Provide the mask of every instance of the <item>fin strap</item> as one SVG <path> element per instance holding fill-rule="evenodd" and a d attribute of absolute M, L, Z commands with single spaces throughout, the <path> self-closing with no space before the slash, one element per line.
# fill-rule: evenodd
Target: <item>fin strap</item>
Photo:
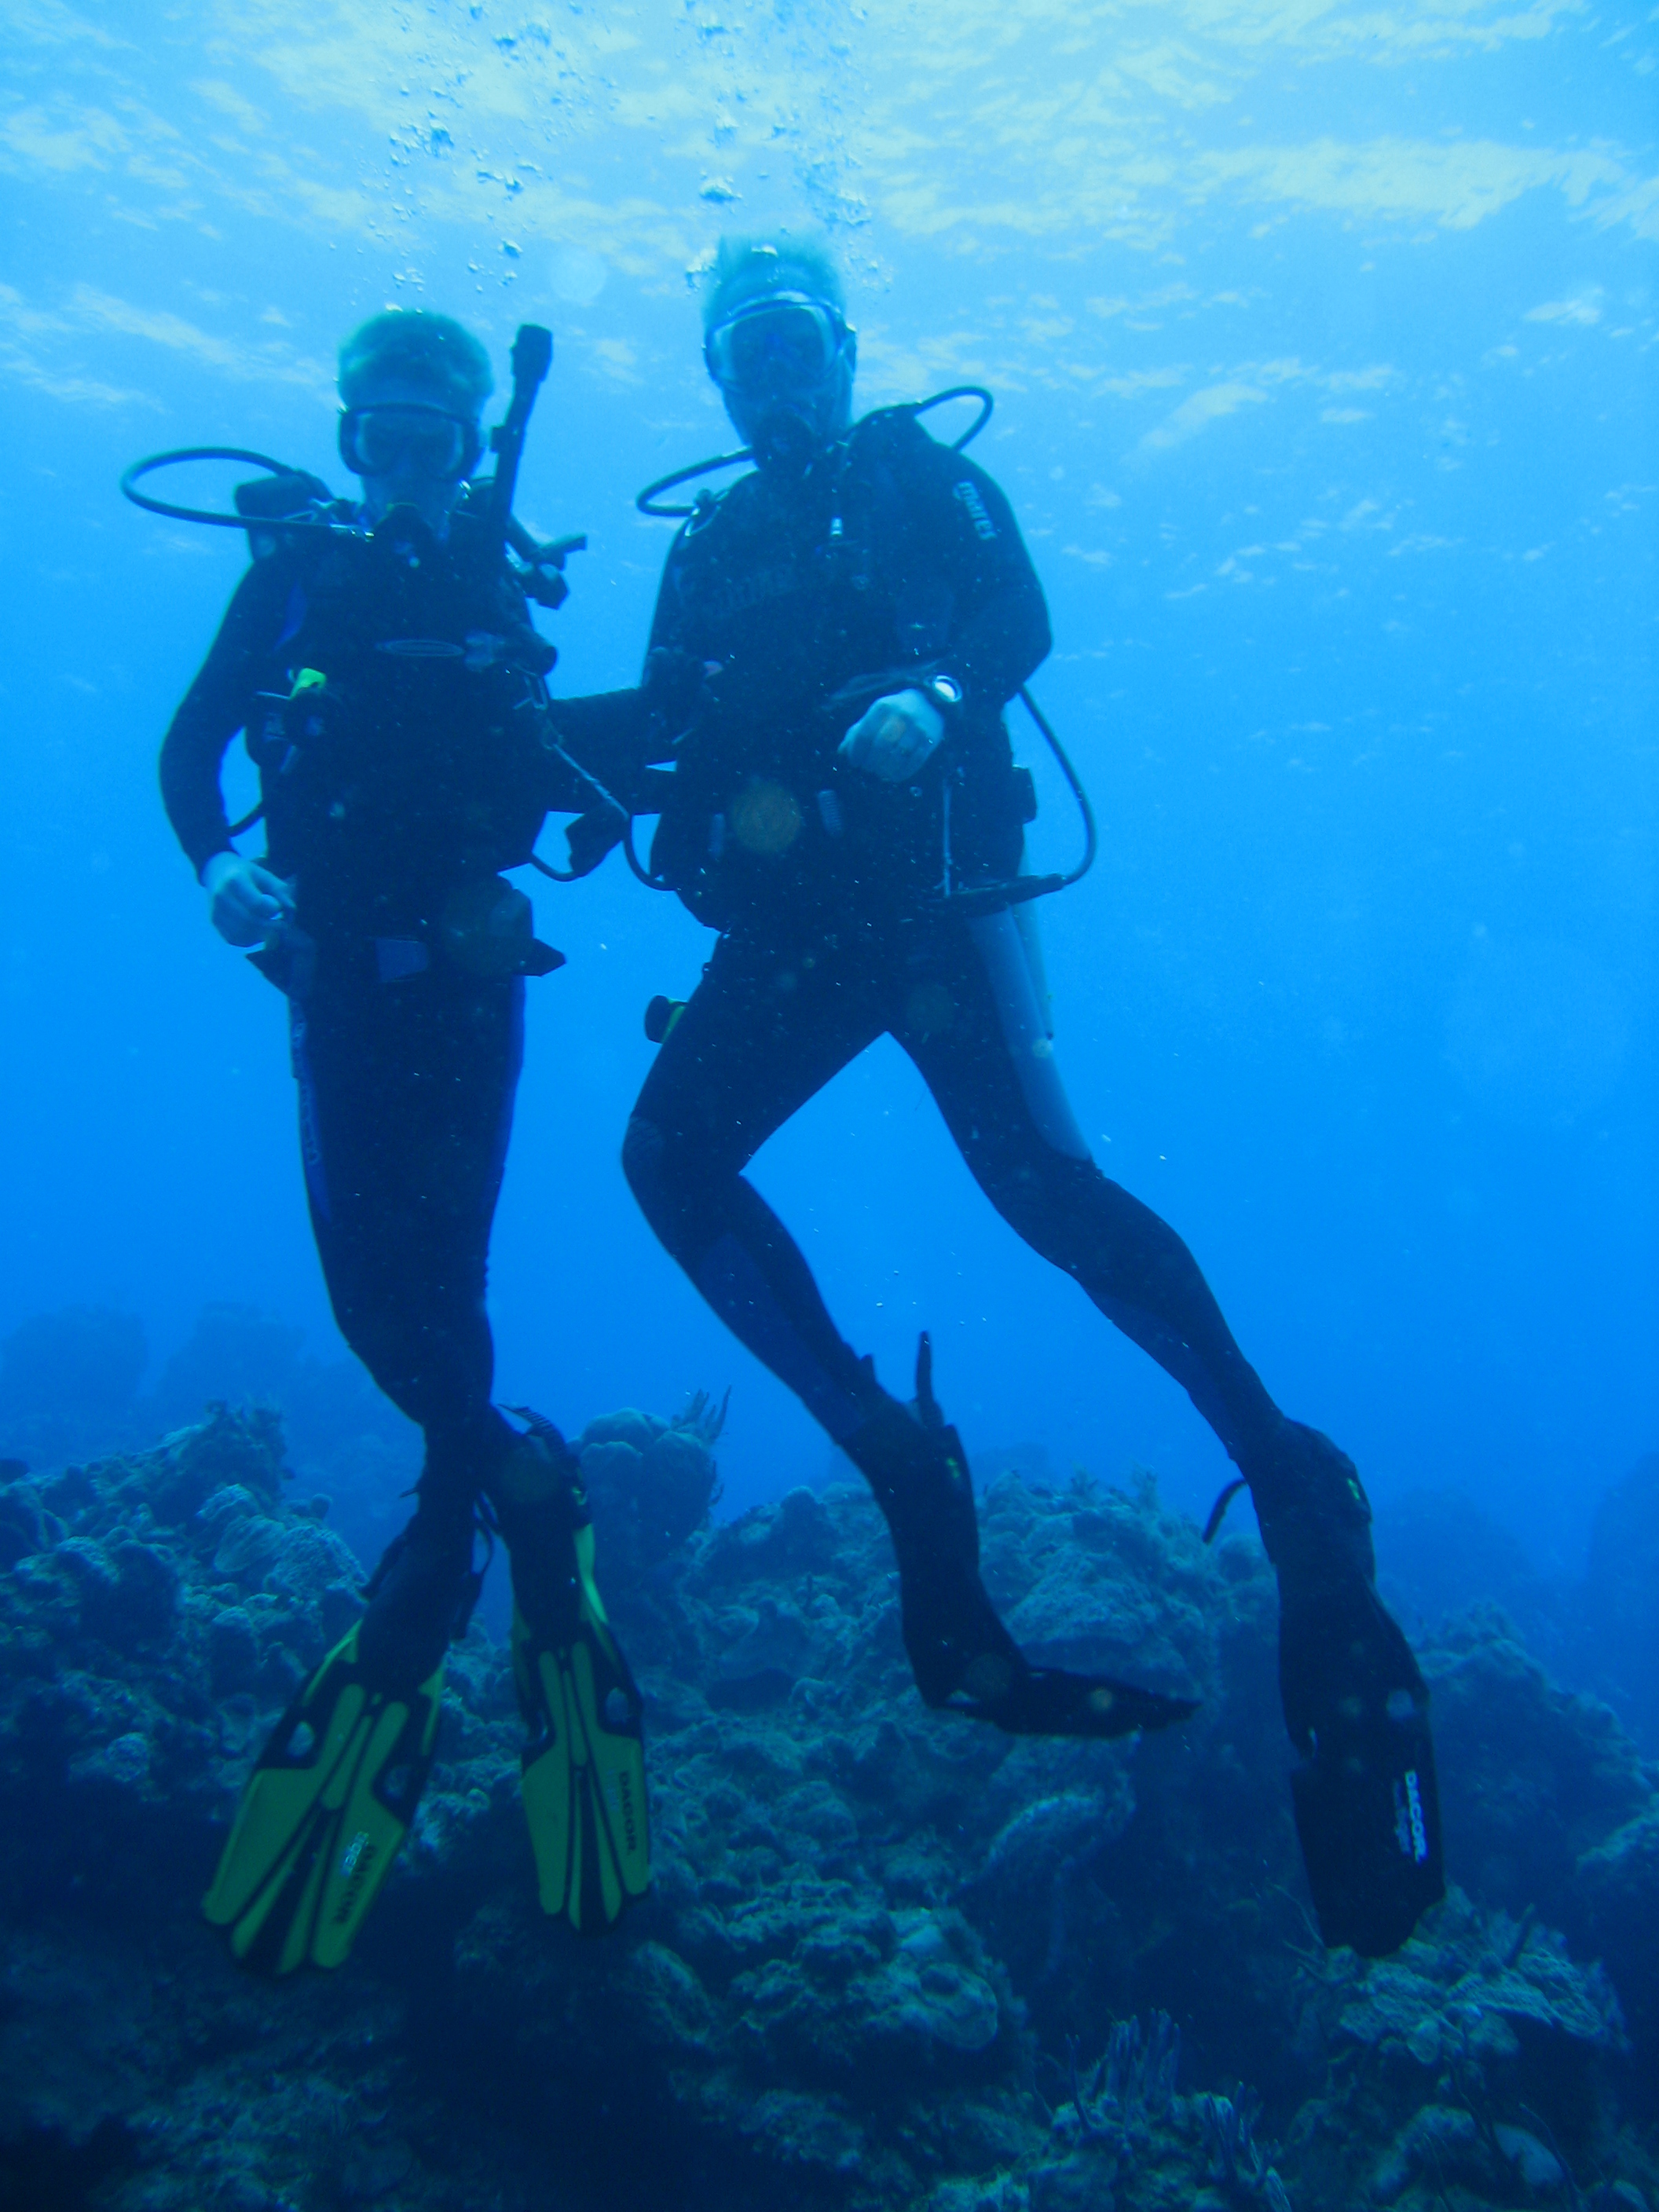
<path fill-rule="evenodd" d="M 1249 1486 L 1248 1478 L 1240 1476 L 1229 1482 L 1219 1493 L 1212 1507 L 1203 1530 L 1202 1541 L 1207 1547 L 1212 1542 L 1222 1525 L 1231 1502 L 1239 1492 Z"/>

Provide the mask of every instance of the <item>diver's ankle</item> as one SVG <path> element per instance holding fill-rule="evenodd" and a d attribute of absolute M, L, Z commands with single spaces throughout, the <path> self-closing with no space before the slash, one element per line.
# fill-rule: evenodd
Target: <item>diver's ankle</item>
<path fill-rule="evenodd" d="M 1248 1474 L 1263 1542 L 1274 1565 L 1281 1571 L 1316 1571 L 1322 1580 L 1349 1572 L 1367 1583 L 1376 1579 L 1370 1504 L 1352 1460 L 1322 1432 L 1286 1418 L 1269 1454 Z"/>
<path fill-rule="evenodd" d="M 367 1670 L 392 1686 L 410 1687 L 426 1680 L 440 1664 L 447 1644 L 465 1635 L 483 1578 L 472 1568 L 472 1525 L 470 1516 L 463 1525 L 420 1511 L 384 1553 L 366 1588 L 367 1607 L 358 1631 L 358 1657 Z"/>

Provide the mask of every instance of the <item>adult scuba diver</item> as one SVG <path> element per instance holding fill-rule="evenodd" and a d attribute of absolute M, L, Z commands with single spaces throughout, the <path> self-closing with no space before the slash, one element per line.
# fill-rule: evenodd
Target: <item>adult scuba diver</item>
<path fill-rule="evenodd" d="M 910 1054 L 975 1178 L 1007 1222 L 1185 1388 L 1249 1486 L 1279 1583 L 1283 1710 L 1302 1764 L 1291 1777 L 1296 1823 L 1325 1940 L 1375 1955 L 1396 1948 L 1443 1887 L 1424 1678 L 1376 1590 L 1369 1504 L 1352 1462 L 1324 1436 L 1283 1415 L 1241 1352 L 1193 1257 L 1175 1231 L 1096 1166 L 1066 1100 L 1046 1030 L 1021 863 L 1032 786 L 1013 762 L 1002 709 L 1050 650 L 1046 602 L 1006 496 L 981 468 L 930 436 L 912 406 L 852 418 L 855 343 L 836 270 L 814 245 L 782 238 L 723 241 L 705 301 L 705 363 L 757 467 L 695 506 L 667 557 L 651 639 L 705 668 L 700 709 L 672 749 L 672 775 L 652 852 L 652 872 L 720 935 L 698 988 L 672 1018 L 628 1127 L 623 1164 L 655 1232 L 731 1329 L 789 1387 L 866 1475 L 888 1522 L 899 1567 L 903 1638 L 923 1699 L 1018 1734 L 1106 1737 L 1184 1718 L 1190 1705 L 1029 1662 L 994 1609 L 980 1578 L 975 1511 L 963 1450 L 933 1398 L 926 1336 L 913 1407 L 892 1397 L 835 1327 L 800 1249 L 743 1172 L 758 1148 L 830 1079 L 884 1032 Z"/>
<path fill-rule="evenodd" d="M 544 683 L 556 655 L 532 624 L 525 585 L 550 604 L 563 594 L 549 570 L 514 564 L 507 546 L 534 546 L 510 512 L 519 450 L 551 339 L 528 325 L 514 345 L 514 401 L 495 434 L 496 476 L 472 483 L 487 444 L 479 417 L 494 381 L 480 342 L 447 317 L 423 312 L 375 315 L 341 349 L 339 453 L 362 485 L 361 506 L 331 501 L 318 480 L 286 471 L 240 489 L 255 556 L 163 744 L 160 775 L 168 815 L 207 894 L 213 925 L 287 994 L 310 1217 L 337 1324 L 380 1387 L 424 1434 L 416 1512 L 369 1578 L 366 1613 L 304 1686 L 256 1765 L 205 1905 L 241 1960 L 271 1973 L 343 1960 L 409 1829 L 433 1753 L 447 1645 L 464 1631 L 483 1577 L 473 1571 L 475 1523 L 503 1537 L 512 1559 L 514 1674 L 530 1733 L 522 1781 L 544 1905 L 584 1929 L 606 1927 L 649 1881 L 640 1697 L 599 1600 L 580 1465 L 550 1423 L 515 1429 L 492 1403 L 493 1345 L 484 1304 L 488 1249 L 521 1061 L 526 980 L 562 963 L 533 936 L 529 902 L 500 872 L 527 860 L 548 810 L 603 816 L 605 801 L 563 748 L 576 735 L 588 759 L 648 747 L 652 689 L 551 703 Z M 237 853 L 220 792 L 222 757 L 239 728 L 259 770 L 267 851 L 260 860 Z"/>

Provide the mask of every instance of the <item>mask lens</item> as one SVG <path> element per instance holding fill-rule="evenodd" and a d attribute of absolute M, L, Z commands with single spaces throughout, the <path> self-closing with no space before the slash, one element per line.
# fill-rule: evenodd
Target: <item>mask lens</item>
<path fill-rule="evenodd" d="M 477 459 L 477 443 L 474 426 L 464 419 L 436 407 L 403 405 L 349 410 L 343 424 L 342 452 L 354 472 L 368 477 L 385 476 L 403 470 L 438 481 L 453 483 L 465 475 Z"/>
<path fill-rule="evenodd" d="M 711 372 L 720 385 L 744 388 L 813 388 L 823 382 L 832 368 L 841 348 L 841 327 L 829 310 L 815 303 L 778 301 L 755 307 L 716 327 L 708 336 L 708 354 Z"/>

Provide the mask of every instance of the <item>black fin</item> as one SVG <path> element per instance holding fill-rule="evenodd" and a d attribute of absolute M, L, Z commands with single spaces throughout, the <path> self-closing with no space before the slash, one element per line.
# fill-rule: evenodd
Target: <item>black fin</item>
<path fill-rule="evenodd" d="M 924 1331 L 918 1346 L 915 1403 L 909 1412 L 886 1398 L 845 1447 L 870 1484 L 890 1528 L 899 1571 L 902 1634 L 919 1691 L 928 1706 L 988 1722 L 1010 1734 L 1108 1739 L 1172 1725 L 1189 1717 L 1196 1705 L 1112 1680 L 1030 1665 L 993 1605 L 980 1577 L 976 1513 L 965 1452 L 933 1393 L 931 1340 Z"/>
<path fill-rule="evenodd" d="M 1354 1583 L 1343 1597 L 1330 1593 L 1316 1607 L 1281 1602 L 1280 1662 L 1282 1697 L 1306 1762 L 1290 1777 L 1298 1838 L 1323 1940 L 1372 1958 L 1388 1955 L 1407 1942 L 1422 1913 L 1444 1896 L 1443 1845 L 1427 1688 L 1405 1638 L 1369 1583 Z"/>
<path fill-rule="evenodd" d="M 1206 1547 L 1212 1544 L 1220 1528 L 1233 1498 L 1243 1490 L 1249 1486 L 1247 1479 L 1241 1476 L 1225 1485 L 1215 1501 L 1202 1533 L 1202 1541 Z"/>
<path fill-rule="evenodd" d="M 923 1428 L 930 1431 L 942 1431 L 945 1425 L 944 1415 L 933 1389 L 933 1355 L 930 1333 L 925 1330 L 919 1334 L 915 1373 L 915 1410 Z"/>
<path fill-rule="evenodd" d="M 1427 1687 L 1408 1641 L 1376 1594 L 1369 1502 L 1352 1462 L 1322 1433 L 1288 1419 L 1281 1426 L 1272 1460 L 1250 1478 L 1263 1540 L 1277 1572 L 1279 1595 L 1279 1685 L 1287 1731 L 1304 1763 L 1291 1778 L 1298 1838 L 1324 1941 L 1370 1957 L 1388 1955 L 1407 1942 L 1421 1914 L 1444 1895 L 1443 1850 Z"/>
<path fill-rule="evenodd" d="M 1184 1722 L 1199 1710 L 1197 1700 L 1167 1697 L 1111 1678 L 1080 1675 L 1060 1669 L 1026 1666 L 1016 1678 L 1006 1695 L 997 1701 L 960 1705 L 952 1708 L 983 1717 L 1008 1734 L 1112 1739 L 1139 1731 L 1155 1731 Z"/>

